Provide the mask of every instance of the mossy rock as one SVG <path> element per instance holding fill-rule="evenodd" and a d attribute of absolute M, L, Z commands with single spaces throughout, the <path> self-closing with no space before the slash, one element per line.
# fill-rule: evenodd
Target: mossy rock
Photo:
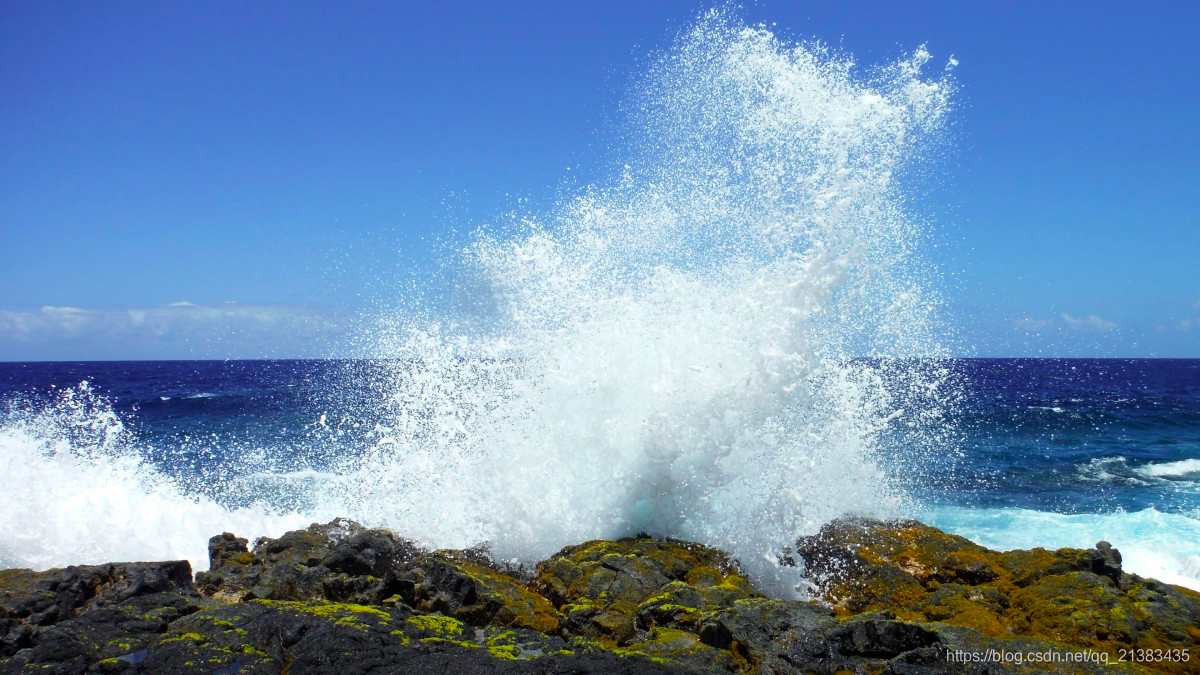
<path fill-rule="evenodd" d="M 826 637 L 836 622 L 835 613 L 825 607 L 805 602 L 752 598 L 734 602 L 732 606 L 710 613 L 700 625 L 698 634 L 702 641 L 712 647 L 728 651 L 740 668 L 753 672 L 789 672 L 790 664 L 831 662 L 831 656 Z"/>
<path fill-rule="evenodd" d="M 423 551 L 413 543 L 397 536 L 388 530 L 366 528 L 350 520 L 337 519 L 326 524 L 314 524 L 303 530 L 291 531 L 278 538 L 259 538 L 251 552 L 246 539 L 227 533 L 212 537 L 209 542 L 210 570 L 196 574 L 197 587 L 202 594 L 224 602 L 258 599 L 305 601 L 320 600 L 377 604 L 398 591 L 397 573 L 405 564 Z"/>
<path fill-rule="evenodd" d="M 460 619 L 476 626 L 492 625 L 527 629 L 551 634 L 559 629 L 559 613 L 547 599 L 532 590 L 519 580 L 491 566 L 465 559 L 450 552 L 438 552 L 422 556 L 410 562 L 401 577 L 401 596 L 413 607 L 424 612 L 436 612 Z"/>
<path fill-rule="evenodd" d="M 530 630 L 490 627 L 482 631 L 482 645 L 493 657 L 513 661 L 528 661 L 549 656 L 566 656 L 575 654 L 566 641 L 559 637 L 546 635 Z"/>
<path fill-rule="evenodd" d="M 689 542 L 640 537 L 609 541 L 594 541 L 566 548 L 538 566 L 532 586 L 552 601 L 562 614 L 562 630 L 565 635 L 588 638 L 610 646 L 629 644 L 655 627 L 695 627 L 703 613 L 738 599 L 754 597 L 757 593 L 724 552 Z"/>
<path fill-rule="evenodd" d="M 1200 594 L 1121 572 L 1121 554 L 1103 541 L 1093 549 L 1032 550 L 996 552 L 912 520 L 888 521 L 849 519 L 832 522 L 817 534 L 797 541 L 796 553 L 824 599 L 844 617 L 883 609 L 908 622 L 940 622 L 972 629 L 985 638 L 1030 638 L 1107 653 L 1115 661 L 1123 651 L 1134 648 L 1196 650 L 1200 642 L 1188 628 L 1200 625 Z M 1156 670 L 1187 672 L 1197 665 L 1164 660 L 1150 665 Z"/>
<path fill-rule="evenodd" d="M 655 627 L 646 638 L 617 651 L 618 653 L 641 655 L 660 662 L 678 664 L 698 672 L 734 672 L 741 669 L 729 651 L 715 648 L 706 644 L 695 633 L 669 628 Z"/>
<path fill-rule="evenodd" d="M 495 624 L 552 633 L 558 629 L 558 612 L 546 599 L 529 589 L 521 581 L 491 566 L 485 556 L 457 551 L 428 552 L 386 530 L 365 528 L 345 519 L 294 531 L 275 539 L 261 538 L 250 552 L 246 541 L 227 532 L 209 540 L 210 571 L 198 575 L 198 586 L 203 594 L 227 602 L 261 599 L 287 601 L 327 601 L 368 605 L 391 605 L 400 601 L 428 613 L 438 612 L 477 625 Z"/>
<path fill-rule="evenodd" d="M 67 672 L 81 672 L 89 668 L 101 668 L 100 661 L 111 661 L 114 667 L 166 631 L 171 623 L 200 609 L 202 602 L 192 585 L 190 565 L 184 560 L 160 563 L 112 563 L 103 565 L 75 566 L 38 572 L 20 569 L 0 571 L 0 664 L 38 664 L 38 668 Z"/>
<path fill-rule="evenodd" d="M 0 672 L 346 673 L 351 672 L 733 673 L 870 672 L 893 673 L 1016 672 L 1059 669 L 1064 662 L 972 665 L 948 658 L 954 651 L 979 653 L 989 650 L 1064 655 L 1086 649 L 1114 657 L 1120 648 L 1195 650 L 1200 641 L 1200 594 L 1120 572 L 1120 553 L 1101 543 L 1097 548 L 993 552 L 919 523 L 854 520 L 835 523 L 798 543 L 797 554 L 835 609 L 813 602 L 761 598 L 724 552 L 696 544 L 643 537 L 570 546 L 538 566 L 532 582 L 492 563 L 483 550 L 424 552 L 385 530 L 369 530 L 343 520 L 260 541 L 252 553 L 245 540 L 226 533 L 209 542 L 214 572 L 202 577 L 203 596 L 196 593 L 186 563 L 115 564 L 46 571 L 0 570 Z M 1161 661 L 1142 665 L 1117 665 L 1114 670 L 1195 672 L 1195 663 Z M 1108 667 L 1073 663 L 1074 672 L 1108 672 Z"/>
<path fill-rule="evenodd" d="M 167 634 L 148 646 L 135 670 L 139 672 L 337 673 L 356 672 L 451 673 L 463 672 L 520 673 L 530 668 L 546 673 L 682 672 L 641 655 L 606 653 L 594 655 L 575 653 L 563 639 L 529 630 L 497 627 L 477 628 L 455 618 L 434 614 L 418 614 L 403 606 L 384 608 L 342 603 L 256 600 L 205 610 L 173 624 Z"/>
<path fill-rule="evenodd" d="M 736 574 L 718 576 L 703 573 L 686 576 L 696 582 L 672 581 L 637 607 L 638 626 L 649 629 L 655 626 L 697 627 L 701 618 L 714 609 L 730 606 L 737 600 L 755 597 L 755 591 L 744 578 Z M 703 571 L 713 568 L 701 567 L 695 569 Z"/>

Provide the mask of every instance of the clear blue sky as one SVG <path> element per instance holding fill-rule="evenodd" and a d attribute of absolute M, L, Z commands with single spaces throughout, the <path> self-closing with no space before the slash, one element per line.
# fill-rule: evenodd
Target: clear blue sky
<path fill-rule="evenodd" d="M 0 360 L 319 355 L 345 331 L 349 316 L 399 291 L 395 280 L 433 267 L 435 237 L 493 219 L 523 197 L 548 201 L 570 176 L 589 178 L 608 160 L 606 139 L 620 127 L 619 105 L 653 50 L 665 48 L 707 2 L 35 2 L 7 0 L 0 13 Z M 960 92 L 948 153 L 922 202 L 942 242 L 933 255 L 947 276 L 946 294 L 966 352 L 978 355 L 1200 357 L 1200 24 L 1200 4 L 1193 2 L 858 2 L 761 0 L 743 10 L 749 21 L 771 23 L 786 38 L 815 38 L 842 46 L 867 65 L 892 60 L 925 42 L 939 62 L 954 55 Z"/>

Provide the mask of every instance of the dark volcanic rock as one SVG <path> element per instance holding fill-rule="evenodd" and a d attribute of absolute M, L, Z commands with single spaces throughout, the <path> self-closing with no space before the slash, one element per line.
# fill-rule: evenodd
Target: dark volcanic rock
<path fill-rule="evenodd" d="M 345 519 L 290 532 L 277 539 L 261 538 L 250 552 L 246 541 L 226 532 L 209 541 L 211 569 L 196 576 L 200 593 L 223 601 L 260 599 L 279 600 L 323 600 L 378 605 L 403 603 L 426 612 L 438 612 L 480 626 L 491 624 L 550 632 L 558 627 L 558 614 L 546 599 L 526 587 L 524 583 L 495 568 L 482 554 L 454 551 L 428 552 L 386 530 L 365 528 Z"/>
<path fill-rule="evenodd" d="M 940 644 L 940 640 L 935 632 L 922 626 L 889 620 L 858 620 L 845 623 L 833 631 L 830 636 L 838 652 L 845 655 L 890 658 L 915 650 Z"/>
<path fill-rule="evenodd" d="M 92 566 L 74 566 L 42 572 L 20 569 L 0 570 L 0 612 L 5 619 L 14 619 L 30 625 L 45 626 L 70 618 L 87 609 L 114 605 L 135 597 L 159 593 L 180 593 L 194 595 L 190 566 L 187 560 L 157 563 L 116 563 Z"/>
<path fill-rule="evenodd" d="M 843 616 L 886 609 L 907 622 L 943 622 L 974 629 L 985 637 L 1004 638 L 1023 636 L 1106 653 L 1114 662 L 1132 649 L 1171 649 L 1196 651 L 1200 638 L 1200 594 L 1121 572 L 1121 553 L 1102 540 L 1094 549 L 1029 550 L 1005 552 L 990 551 L 967 540 L 911 520 L 889 521 L 849 519 L 836 521 L 798 542 L 796 553 L 825 598 Z M 1163 659 L 1153 665 L 1156 669 L 1191 673 L 1197 664 Z"/>
<path fill-rule="evenodd" d="M 197 586 L 202 594 L 226 601 L 255 599 L 294 600 L 324 599 L 379 603 L 399 590 L 396 573 L 404 563 L 422 551 L 411 542 L 398 537 L 386 530 L 365 528 L 348 520 L 338 519 L 327 524 L 290 532 L 277 539 L 263 538 L 257 541 L 252 553 L 247 547 L 247 541 L 227 532 L 212 538 L 209 543 L 210 571 L 197 574 Z"/>
<path fill-rule="evenodd" d="M 547 633 L 556 631 L 559 625 L 559 614 L 548 601 L 518 580 L 494 568 L 453 552 L 437 552 L 414 559 L 401 575 L 401 598 L 412 607 L 428 612 L 436 612 L 465 621 L 475 626 L 492 625 L 523 628 Z"/>
<path fill-rule="evenodd" d="M 566 548 L 538 566 L 533 586 L 551 600 L 561 612 L 564 632 L 597 640 L 606 645 L 628 645 L 643 639 L 652 627 L 694 627 L 704 612 L 740 599 L 757 596 L 753 588 L 722 551 L 693 543 L 636 538 L 613 541 L 594 541 Z"/>
<path fill-rule="evenodd" d="M 833 655 L 827 639 L 828 633 L 837 622 L 832 612 L 825 608 L 802 602 L 758 598 L 734 603 L 732 607 L 715 612 L 701 625 L 699 635 L 708 644 L 718 648 L 730 650 L 739 660 L 767 672 L 794 672 L 799 664 L 830 663 Z"/>
<path fill-rule="evenodd" d="M 41 572 L 19 569 L 0 571 L 0 657 L 24 657 L 53 666 L 55 672 L 85 672 L 89 666 L 108 656 L 146 643 L 165 631 L 172 622 L 198 610 L 200 599 L 192 585 L 190 565 L 185 561 L 159 563 L 119 563 L 91 566 L 75 566 Z"/>
<path fill-rule="evenodd" d="M 987 673 L 1058 670 L 1063 662 L 1007 664 L 963 660 L 962 655 L 1022 652 L 1063 656 L 1086 648 L 1110 655 L 1114 645 L 1195 652 L 1200 595 L 1120 572 L 1120 554 L 1102 542 L 1091 550 L 993 552 L 915 522 L 841 521 L 798 543 L 796 553 L 833 605 L 762 598 L 722 551 L 687 542 L 642 538 L 592 542 L 567 548 L 539 565 L 532 583 L 493 564 L 483 551 L 425 551 L 391 533 L 340 520 L 255 543 L 227 533 L 210 539 L 211 571 L 198 575 L 198 594 L 186 562 L 113 564 L 42 571 L 0 571 L 0 673 L 438 673 Z M 1142 666 L 1188 673 L 1195 663 L 1159 660 Z M 1072 663 L 1073 672 L 1108 672 L 1103 665 Z"/>
<path fill-rule="evenodd" d="M 1089 566 L 1091 572 L 1108 578 L 1118 585 L 1121 581 L 1122 571 L 1121 565 L 1122 559 L 1120 552 L 1112 547 L 1108 541 L 1099 541 L 1094 549 L 1087 550 L 1084 554 L 1084 563 Z"/>
<path fill-rule="evenodd" d="M 327 673 L 333 675 L 361 673 L 631 673 L 680 673 L 689 671 L 643 658 L 600 651 L 572 651 L 564 640 L 527 631 L 477 630 L 448 617 L 413 614 L 405 609 L 384 610 L 360 605 L 254 600 L 200 611 L 174 622 L 168 631 L 146 641 L 125 645 L 125 654 L 98 660 L 85 653 L 75 654 L 73 660 L 40 658 L 40 654 L 23 654 L 0 667 L 0 672 L 28 672 L 23 665 L 58 672 L 195 673 Z"/>

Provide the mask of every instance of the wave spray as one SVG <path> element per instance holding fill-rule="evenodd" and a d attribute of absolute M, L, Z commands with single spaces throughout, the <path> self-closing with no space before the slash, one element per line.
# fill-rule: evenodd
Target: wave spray
<path fill-rule="evenodd" d="M 929 54 L 923 50 L 859 78 L 850 59 L 819 46 L 786 44 L 762 27 L 745 27 L 721 11 L 706 15 L 653 65 L 640 91 L 635 151 L 612 185 L 585 189 L 544 217 L 523 219 L 508 236 L 480 233 L 455 265 L 482 279 L 495 311 L 487 332 L 462 324 L 406 322 L 381 345 L 380 355 L 397 359 L 385 389 L 391 403 L 377 448 L 331 484 L 325 501 L 352 515 L 395 526 L 425 541 L 451 547 L 490 542 L 498 556 L 536 560 L 579 540 L 646 533 L 697 540 L 731 550 L 763 586 L 787 593 L 796 587 L 776 565 L 781 547 L 842 513 L 891 513 L 905 503 L 900 466 L 944 440 L 954 381 L 935 331 L 936 300 L 927 291 L 933 276 L 916 254 L 921 233 L 905 209 L 897 181 L 939 129 L 948 107 L 949 81 L 921 79 Z"/>

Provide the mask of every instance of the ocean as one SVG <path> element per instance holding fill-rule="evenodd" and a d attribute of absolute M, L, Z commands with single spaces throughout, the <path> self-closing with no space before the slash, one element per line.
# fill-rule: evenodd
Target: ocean
<path fill-rule="evenodd" d="M 406 522 L 389 520 L 387 506 L 347 500 L 344 512 L 316 500 L 321 487 L 357 461 L 371 461 L 389 408 L 377 385 L 398 366 L 391 362 L 315 361 L 155 361 L 0 364 L 0 397 L 4 409 L 0 432 L 0 499 L 6 518 L 0 528 L 0 567 L 104 562 L 113 559 L 187 558 L 204 570 L 206 537 L 229 528 L 244 536 L 277 535 L 284 529 L 340 514 L 406 532 Z M 912 477 L 902 512 L 994 548 L 1088 546 L 1104 538 L 1123 551 L 1129 570 L 1200 588 L 1200 360 L 974 359 L 953 361 L 965 391 L 958 413 L 958 437 L 941 462 L 913 468 L 911 453 L 882 449 L 878 460 L 888 474 Z M 805 532 L 779 531 L 780 544 Z"/>
<path fill-rule="evenodd" d="M 1200 365 L 1195 361 L 959 360 L 952 355 L 973 353 L 946 317 L 945 276 L 928 254 L 953 227 L 919 212 L 952 141 L 946 130 L 955 102 L 954 58 L 939 62 L 924 48 L 867 70 L 837 48 L 780 39 L 766 26 L 748 26 L 726 8 L 704 13 L 667 49 L 653 55 L 623 110 L 629 117 L 593 183 L 565 185 L 549 204 L 526 202 L 446 247 L 435 272 L 388 290 L 344 352 L 363 360 L 0 364 L 0 565 L 42 568 L 70 563 L 185 558 L 203 570 L 207 538 L 224 530 L 254 538 L 345 516 L 441 548 L 487 544 L 497 559 L 531 562 L 583 541 L 642 533 L 704 542 L 732 553 L 760 591 L 785 597 L 804 594 L 803 570 L 778 563 L 791 541 L 847 514 L 916 517 L 996 548 L 1088 546 L 1103 538 L 1122 550 L 1128 570 L 1200 588 Z"/>

